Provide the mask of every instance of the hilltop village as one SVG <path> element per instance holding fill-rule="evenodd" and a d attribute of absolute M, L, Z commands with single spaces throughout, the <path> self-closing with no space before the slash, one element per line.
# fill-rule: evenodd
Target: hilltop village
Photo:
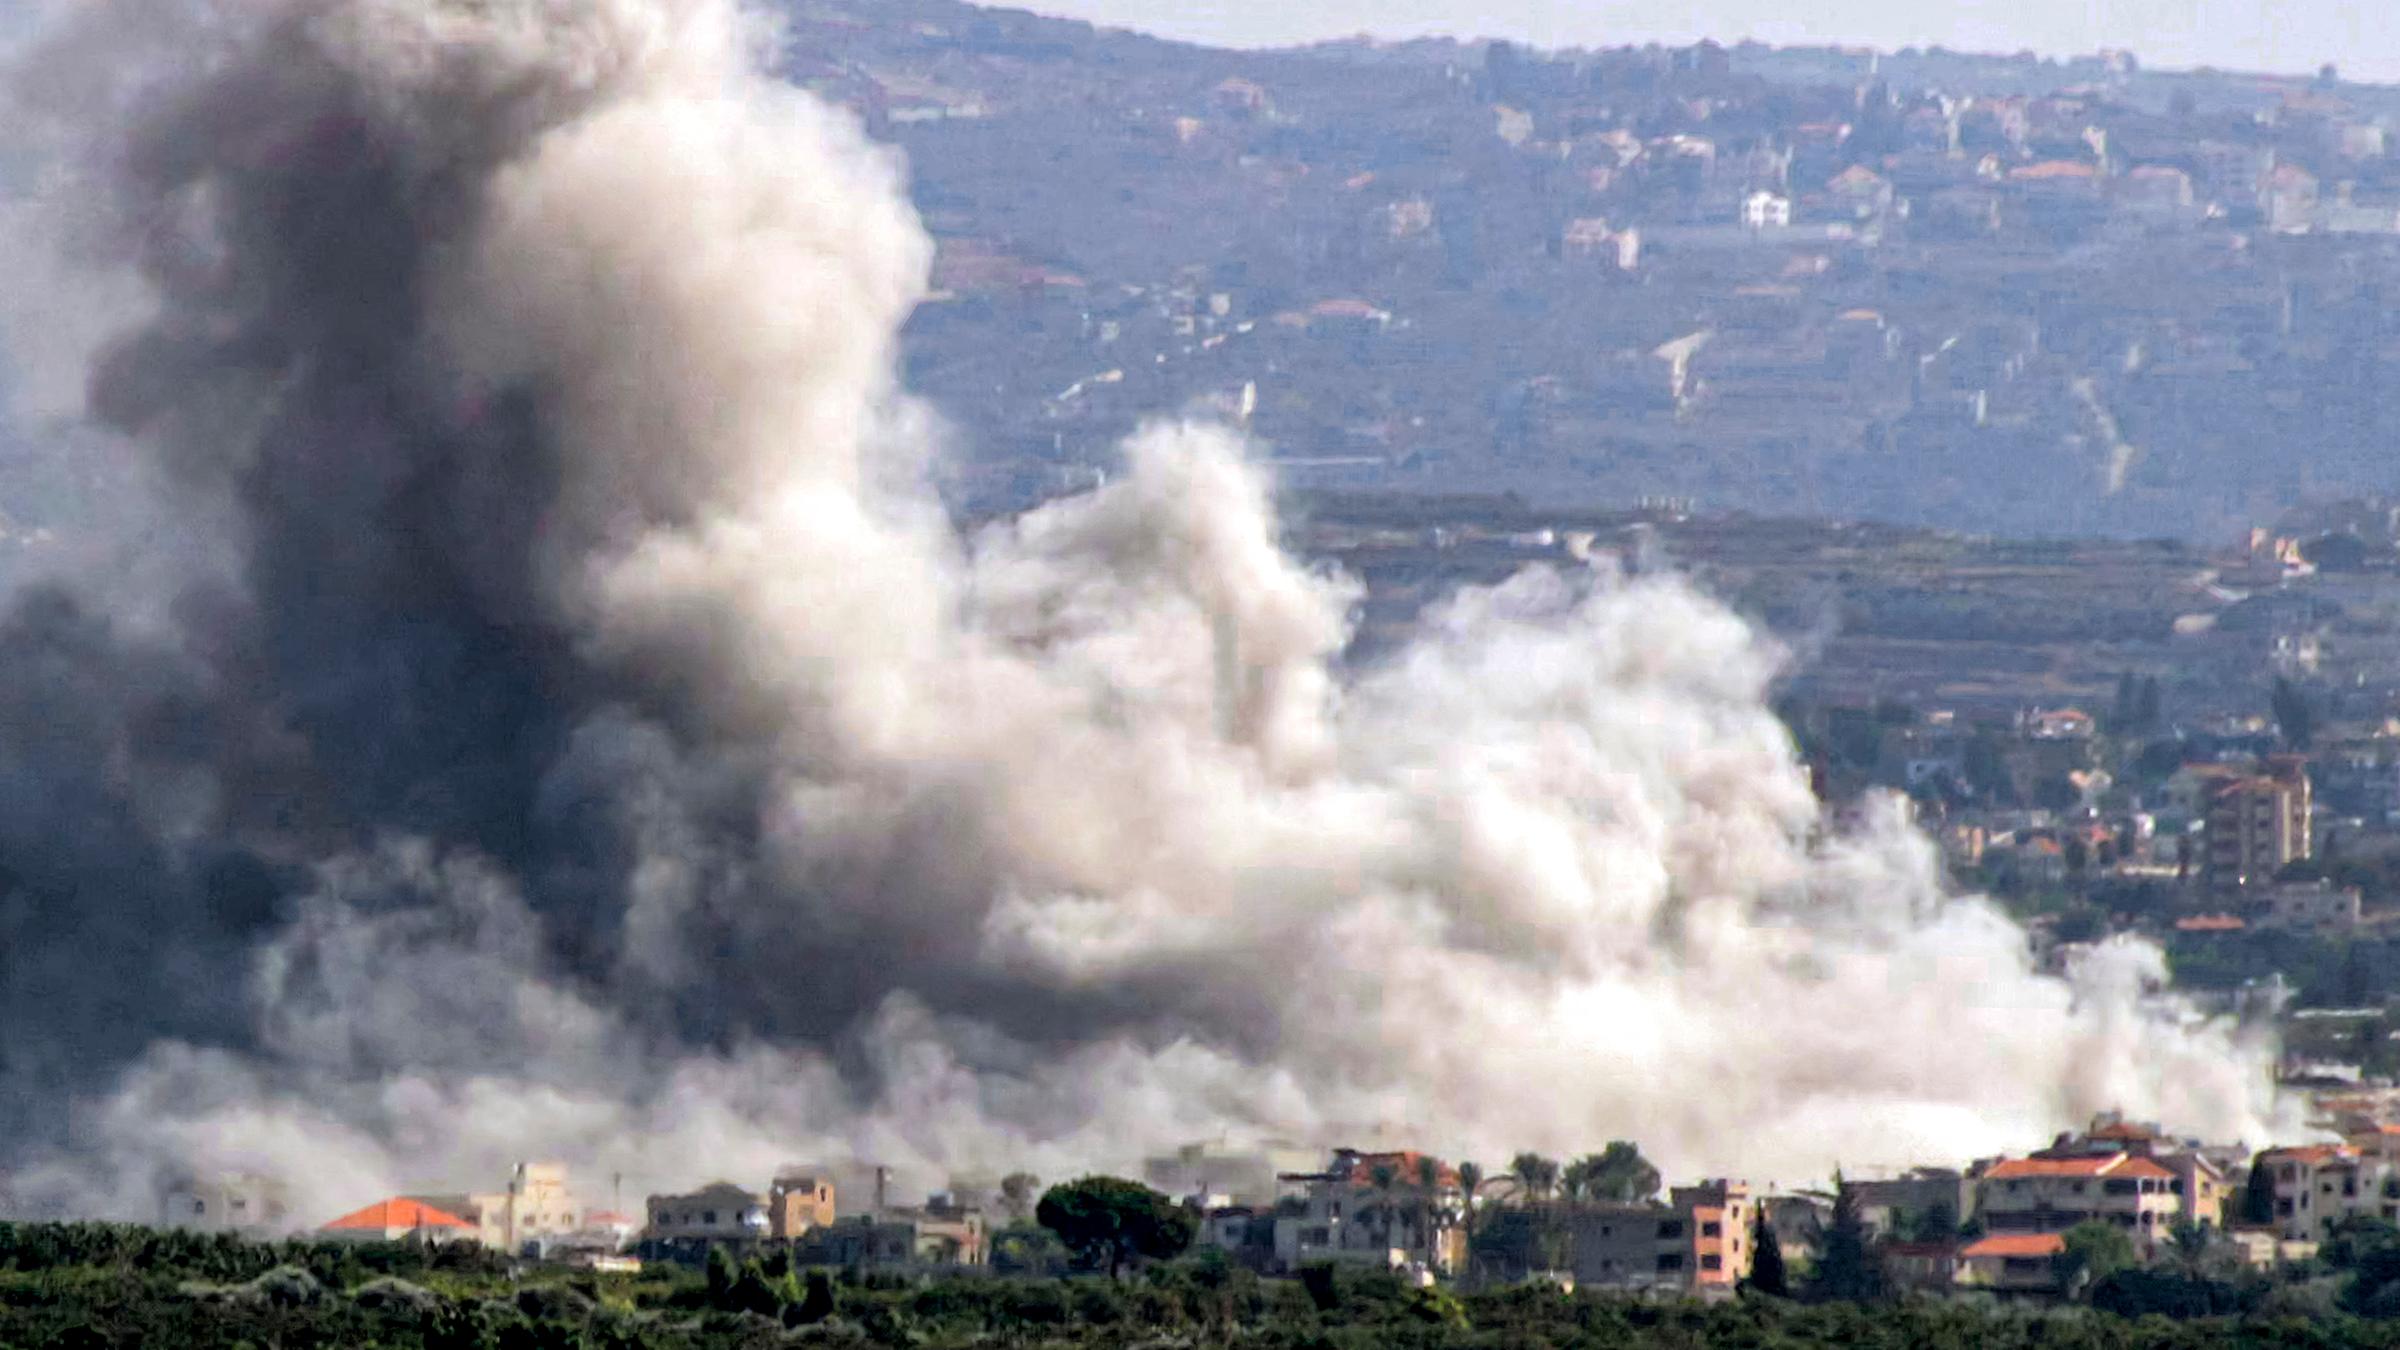
<path fill-rule="evenodd" d="M 792 8 L 788 73 L 898 148 L 939 257 L 903 346 L 909 385 L 971 429 L 948 490 L 970 509 L 1007 509 L 1093 480 L 1137 419 L 1197 407 L 1248 425 L 1293 484 L 1374 492 L 1517 491 L 1535 500 L 1627 508 L 1646 498 L 1681 499 L 1702 511 L 1863 518 L 1977 531 L 2223 539 L 2314 498 L 2389 491 L 2394 284 L 2400 283 L 2400 91 L 2341 78 L 2151 71 L 2121 51 L 2070 60 L 1737 44 L 1542 52 L 1491 41 L 1342 42 L 1289 51 L 1225 52 L 947 0 L 865 5 L 822 0 Z"/>

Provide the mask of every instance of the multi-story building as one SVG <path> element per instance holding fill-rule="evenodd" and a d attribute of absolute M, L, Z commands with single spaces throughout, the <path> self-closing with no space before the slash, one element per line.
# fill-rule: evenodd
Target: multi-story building
<path fill-rule="evenodd" d="M 2400 1224 L 2400 1152 L 2379 1136 L 2355 1136 L 2350 1143 L 2301 1146 L 2268 1150 L 2259 1156 L 2259 1163 L 2267 1167 L 2275 1188 L 2275 1225 L 2283 1241 L 2322 1241 L 2344 1220 L 2366 1216 Z"/>
<path fill-rule="evenodd" d="M 1302 1213 L 1277 1218 L 1275 1238 L 1276 1264 L 1287 1271 L 1316 1260 L 1346 1261 L 1448 1274 L 1460 1269 L 1465 1259 L 1466 1199 L 1455 1167 L 1414 1151 L 1371 1153 L 1342 1149 L 1323 1172 L 1291 1175 L 1285 1179 L 1301 1187 Z"/>
<path fill-rule="evenodd" d="M 1992 1235 L 2060 1233 L 2087 1221 L 2108 1222 L 2126 1230 L 2139 1248 L 2153 1245 L 2184 1213 L 2175 1173 L 2155 1160 L 2126 1153 L 2108 1155 L 2009 1159 L 1993 1164 L 1978 1177 L 1976 1213 L 1986 1230 Z"/>
<path fill-rule="evenodd" d="M 556 1163 L 518 1163 L 505 1191 L 475 1196 L 476 1217 L 484 1245 L 513 1252 L 530 1242 L 545 1241 L 579 1231 L 584 1219 L 566 1167 Z"/>
<path fill-rule="evenodd" d="M 1569 1266 L 1579 1285 L 1615 1288 L 1698 1290 L 1732 1286 L 1748 1275 L 1754 1253 L 1752 1233 L 1760 1213 L 1745 1184 L 1720 1179 L 1672 1189 L 1668 1202 L 1579 1204 L 1560 1206 L 1559 1215 L 1567 1229 Z"/>
<path fill-rule="evenodd" d="M 2231 779 L 2217 786 L 2209 797 L 2205 818 L 2205 880 L 2210 891 L 2222 894 L 2270 883 L 2284 866 L 2312 856 L 2311 820 L 2312 792 L 2303 761 L 2290 755 L 2269 758 L 2265 772 Z"/>
<path fill-rule="evenodd" d="M 517 1253 L 530 1244 L 544 1244 L 581 1231 L 585 1218 L 565 1165 L 553 1163 L 518 1163 L 504 1190 L 478 1193 L 419 1194 L 415 1198 L 474 1224 L 476 1240 L 494 1250 Z"/>

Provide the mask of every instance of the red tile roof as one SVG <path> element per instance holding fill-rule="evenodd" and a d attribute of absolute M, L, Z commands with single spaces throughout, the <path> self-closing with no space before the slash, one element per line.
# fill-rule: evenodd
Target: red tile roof
<path fill-rule="evenodd" d="M 430 1228 L 473 1229 L 475 1225 L 439 1209 L 407 1197 L 393 1197 L 337 1218 L 323 1226 L 328 1231 L 353 1230 L 414 1230 Z"/>
<path fill-rule="evenodd" d="M 2063 1235 L 2055 1233 L 2003 1234 L 1988 1236 L 1973 1243 L 1958 1254 L 1962 1259 L 2054 1256 L 2064 1250 Z"/>
<path fill-rule="evenodd" d="M 1995 1165 L 1984 1175 L 1988 1178 L 2002 1180 L 2034 1178 L 2132 1178 L 2173 1179 L 2175 1174 L 2151 1160 L 2122 1154 L 2075 1158 L 2056 1158 L 2036 1157 L 2006 1160 Z"/>
<path fill-rule="evenodd" d="M 2263 1158 L 2318 1164 L 2346 1157 L 2352 1152 L 2344 1145 L 2320 1144 L 2271 1149 L 2262 1154 Z"/>

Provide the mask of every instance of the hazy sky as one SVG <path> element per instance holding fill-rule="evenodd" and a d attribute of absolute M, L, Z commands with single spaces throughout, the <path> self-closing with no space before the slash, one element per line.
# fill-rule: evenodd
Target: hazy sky
<path fill-rule="evenodd" d="M 2331 61 L 2352 77 L 2400 80 L 2400 5 L 2390 0 L 1935 0 L 1599 0 L 1262 0 L 1036 0 L 1030 8 L 1222 45 L 1272 45 L 1357 34 L 1503 36 L 1554 46 L 1751 37 L 1778 43 L 1841 43 L 1892 47 L 1937 44 L 1965 50 L 2083 53 L 2103 47 L 2129 48 L 2151 66 L 2213 65 L 2235 69 L 2305 71 Z"/>

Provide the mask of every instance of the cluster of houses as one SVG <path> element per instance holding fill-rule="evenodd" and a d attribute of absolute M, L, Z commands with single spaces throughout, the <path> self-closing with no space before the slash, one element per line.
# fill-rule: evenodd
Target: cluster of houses
<path fill-rule="evenodd" d="M 1732 1290 L 1748 1278 L 1767 1233 L 1792 1267 L 1807 1268 L 1835 1223 L 1833 1190 L 1776 1191 L 1722 1178 L 1603 1198 L 1554 1187 L 1555 1176 L 1495 1174 L 1409 1150 L 1193 1147 L 1145 1163 L 1144 1180 L 1196 1214 L 1196 1242 L 1264 1275 L 1290 1275 L 1323 1262 L 1393 1270 L 1419 1282 L 1547 1280 L 1591 1288 L 1704 1295 Z M 2384 1123 L 2396 1103 L 2364 1096 L 2320 1101 L 2329 1141 L 2250 1152 L 2239 1146 L 2207 1146 L 2110 1113 L 2029 1153 L 1840 1182 L 1895 1284 L 1923 1290 L 1958 1288 L 2037 1297 L 2061 1292 L 2061 1256 L 2070 1230 L 2093 1222 L 2120 1229 L 2146 1257 L 2196 1233 L 2244 1262 L 2263 1267 L 2307 1257 L 2349 1218 L 2400 1220 L 2400 1127 Z M 801 1264 L 863 1270 L 927 1272 L 994 1265 L 1000 1234 L 1033 1217 L 1034 1179 L 1018 1175 L 999 1188 L 957 1185 L 920 1203 L 895 1203 L 887 1168 L 784 1167 L 762 1191 L 719 1180 L 684 1193 L 650 1195 L 639 1217 L 583 1205 L 565 1166 L 530 1162 L 492 1193 L 392 1196 L 329 1221 L 316 1231 L 322 1238 L 474 1243 L 526 1257 L 615 1271 L 655 1259 L 696 1264 L 713 1248 L 786 1250 Z M 169 1192 L 164 1217 L 171 1226 L 252 1232 L 289 1230 L 281 1193 L 264 1181 L 237 1179 Z"/>

